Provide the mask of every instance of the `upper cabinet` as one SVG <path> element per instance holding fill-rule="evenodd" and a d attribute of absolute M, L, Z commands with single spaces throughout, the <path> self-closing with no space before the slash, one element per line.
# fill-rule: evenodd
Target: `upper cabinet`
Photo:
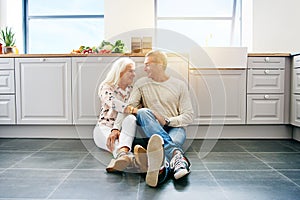
<path fill-rule="evenodd" d="M 16 58 L 16 94 L 17 116 L 17 124 L 72 124 L 72 111 L 71 107 L 72 103 L 71 98 L 71 58 Z"/>

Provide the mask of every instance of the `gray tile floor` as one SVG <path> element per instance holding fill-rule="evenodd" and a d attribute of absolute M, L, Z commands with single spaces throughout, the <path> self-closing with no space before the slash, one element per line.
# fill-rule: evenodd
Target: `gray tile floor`
<path fill-rule="evenodd" d="M 145 183 L 144 176 L 132 173 L 114 174 L 105 173 L 105 167 L 111 158 L 110 154 L 98 149 L 91 140 L 61 139 L 0 139 L 0 199 L 10 200 L 17 199 L 37 200 L 42 199 L 96 199 L 156 199 L 182 199 L 245 200 L 249 199 L 264 200 L 293 200 L 300 199 L 300 142 L 291 140 L 188 140 L 185 146 L 186 154 L 192 163 L 192 173 L 182 181 L 175 181 L 171 179 L 158 188 L 150 188 Z"/>

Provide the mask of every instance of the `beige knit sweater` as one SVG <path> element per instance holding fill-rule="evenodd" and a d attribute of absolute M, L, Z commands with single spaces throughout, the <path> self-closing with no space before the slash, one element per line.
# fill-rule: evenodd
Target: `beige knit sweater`
<path fill-rule="evenodd" d="M 164 117 L 170 120 L 169 126 L 174 127 L 181 127 L 186 126 L 192 122 L 193 118 L 193 110 L 189 93 L 187 86 L 184 82 L 171 76 L 167 81 L 161 82 L 156 82 L 149 78 L 143 77 L 134 84 L 132 92 L 128 101 L 129 104 L 135 106 L 135 107 L 139 106 L 153 110 L 160 114 Z M 122 120 L 126 116 L 123 114 L 118 114 L 114 127 L 120 129 Z"/>

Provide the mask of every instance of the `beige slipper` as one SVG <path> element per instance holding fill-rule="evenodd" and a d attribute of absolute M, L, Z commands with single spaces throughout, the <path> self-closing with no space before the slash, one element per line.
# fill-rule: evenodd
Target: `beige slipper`
<path fill-rule="evenodd" d="M 139 172 L 143 173 L 147 172 L 148 167 L 147 150 L 143 147 L 140 145 L 135 145 L 134 149 L 134 153 L 135 163 L 136 161 L 135 166 L 136 164 L 139 169 Z"/>
<path fill-rule="evenodd" d="M 162 165 L 163 165 L 164 157 L 163 140 L 160 135 L 155 134 L 150 137 L 147 147 L 148 167 L 147 173 L 146 176 L 146 184 L 152 187 L 156 187 L 158 183 L 158 179 L 159 171 Z"/>
<path fill-rule="evenodd" d="M 116 159 L 112 159 L 108 166 L 106 167 L 106 171 L 109 173 L 114 172 L 118 172 L 123 171 L 131 164 L 131 160 L 129 156 L 128 156 L 126 152 L 121 152 L 117 157 Z"/>

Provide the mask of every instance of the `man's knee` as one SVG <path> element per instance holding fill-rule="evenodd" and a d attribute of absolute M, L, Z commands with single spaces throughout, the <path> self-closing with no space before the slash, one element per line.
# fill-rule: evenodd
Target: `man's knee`
<path fill-rule="evenodd" d="M 139 109 L 138 110 L 137 115 L 137 119 L 140 119 L 148 116 L 152 114 L 151 110 L 147 108 L 141 108 Z"/>

